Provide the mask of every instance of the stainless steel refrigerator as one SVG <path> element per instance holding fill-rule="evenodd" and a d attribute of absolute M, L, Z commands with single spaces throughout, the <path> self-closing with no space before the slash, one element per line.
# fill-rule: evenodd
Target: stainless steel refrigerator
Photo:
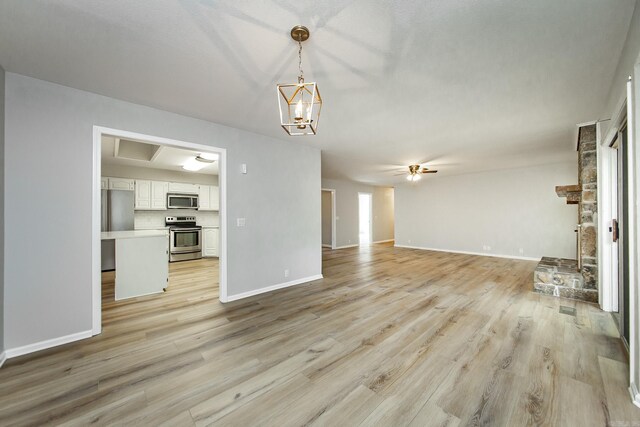
<path fill-rule="evenodd" d="M 120 190 L 102 190 L 101 195 L 101 231 L 119 231 L 134 230 L 134 191 Z M 102 248 L 101 252 L 102 266 L 102 271 L 111 270 L 115 269 L 115 240 L 102 240 Z"/>

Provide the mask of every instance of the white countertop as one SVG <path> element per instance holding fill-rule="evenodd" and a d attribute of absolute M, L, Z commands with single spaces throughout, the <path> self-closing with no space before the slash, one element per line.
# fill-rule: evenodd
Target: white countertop
<path fill-rule="evenodd" d="M 132 230 L 130 231 L 124 231 L 102 232 L 101 237 L 102 240 L 125 239 L 135 238 L 156 237 L 168 237 L 168 230 Z"/>
<path fill-rule="evenodd" d="M 162 230 L 169 230 L 169 226 L 140 226 L 135 228 L 135 231 L 142 230 L 157 230 L 155 231 Z"/>

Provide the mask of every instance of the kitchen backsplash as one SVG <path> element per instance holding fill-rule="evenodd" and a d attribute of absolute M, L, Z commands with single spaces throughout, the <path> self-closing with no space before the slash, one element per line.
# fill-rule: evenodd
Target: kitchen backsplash
<path fill-rule="evenodd" d="M 135 229 L 150 229 L 161 228 L 165 226 L 165 218 L 168 216 L 195 216 L 197 225 L 204 226 L 219 226 L 219 213 L 211 211 L 185 210 L 167 210 L 165 211 L 135 211 L 134 216 L 134 225 Z"/>

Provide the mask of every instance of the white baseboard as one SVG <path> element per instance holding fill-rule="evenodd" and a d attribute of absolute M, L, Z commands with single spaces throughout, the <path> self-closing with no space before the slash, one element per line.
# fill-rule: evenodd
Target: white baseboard
<path fill-rule="evenodd" d="M 7 358 L 5 350 L 4 352 L 3 350 L 1 354 L 0 352 L 0 368 L 2 367 Z"/>
<path fill-rule="evenodd" d="M 393 242 L 394 242 L 394 239 L 389 239 L 385 240 L 381 240 L 372 242 L 372 244 L 384 243 Z"/>
<path fill-rule="evenodd" d="M 43 341 L 11 349 L 5 350 L 6 358 L 11 358 L 27 354 L 65 344 L 83 339 L 89 338 L 93 335 L 91 330 L 89 330 Z"/>
<path fill-rule="evenodd" d="M 632 381 L 630 384 L 629 390 L 633 404 L 639 407 L 640 407 L 640 394 L 636 385 L 635 382 Z"/>
<path fill-rule="evenodd" d="M 348 248 L 357 247 L 360 245 L 358 244 L 352 244 L 350 245 L 338 246 L 334 249 L 344 249 Z"/>
<path fill-rule="evenodd" d="M 537 257 L 526 257 L 510 255 L 494 254 L 485 253 L 477 252 L 464 251 L 444 249 L 432 248 L 416 246 L 403 245 L 395 244 L 394 247 L 413 249 L 433 251 L 442 252 L 462 254 L 471 255 L 493 257 L 512 259 L 524 260 L 533 261 L 540 261 L 541 258 Z"/>
<path fill-rule="evenodd" d="M 320 274 L 291 281 L 270 286 L 251 291 L 229 296 L 227 298 L 227 302 L 235 301 L 257 295 L 269 292 L 294 286 L 311 282 L 317 280 L 322 279 L 324 275 Z"/>

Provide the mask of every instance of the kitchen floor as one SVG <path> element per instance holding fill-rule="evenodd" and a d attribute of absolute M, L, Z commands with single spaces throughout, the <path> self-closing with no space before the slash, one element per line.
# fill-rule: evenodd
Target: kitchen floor
<path fill-rule="evenodd" d="M 205 294 L 207 299 L 218 298 L 219 272 L 219 263 L 218 258 L 201 258 L 203 259 L 169 263 L 169 283 L 164 296 L 179 297 L 188 294 L 192 298 L 199 300 L 197 296 L 200 291 Z M 109 318 L 113 315 L 119 319 L 123 318 L 121 312 L 137 302 L 145 301 L 145 309 L 152 309 L 158 305 L 166 303 L 165 298 L 159 298 L 160 294 L 138 297 L 115 301 L 115 271 L 102 272 L 102 293 L 103 329 L 109 325 Z M 129 313 L 137 317 L 138 313 Z M 153 304 L 154 300 L 157 300 L 157 304 Z"/>

